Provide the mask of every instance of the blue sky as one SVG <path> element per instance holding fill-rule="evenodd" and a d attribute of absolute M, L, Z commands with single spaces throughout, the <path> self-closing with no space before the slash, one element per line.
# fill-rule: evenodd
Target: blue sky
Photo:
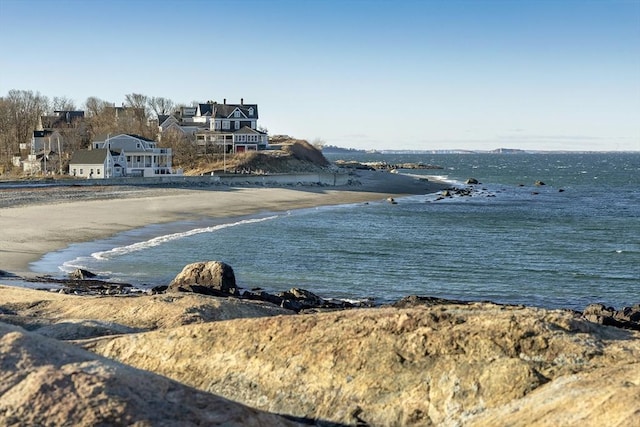
<path fill-rule="evenodd" d="M 272 134 L 286 134 L 310 140 L 319 138 L 334 146 L 371 149 L 491 149 L 501 147 L 535 149 L 590 150 L 640 150 L 640 0 L 427 0 L 423 1 L 359 0 L 273 0 L 204 1 L 132 0 L 89 1 L 79 0 L 0 0 L 0 96 L 12 89 L 33 90 L 49 97 L 65 96 L 75 100 L 80 108 L 89 95 L 119 104 L 132 92 L 169 98 L 178 104 L 209 100 L 257 103 L 260 109 L 260 122 Z"/>

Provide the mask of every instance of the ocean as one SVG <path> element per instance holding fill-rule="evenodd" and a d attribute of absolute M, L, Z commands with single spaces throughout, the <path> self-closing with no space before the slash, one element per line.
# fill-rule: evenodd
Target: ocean
<path fill-rule="evenodd" d="M 326 298 L 369 299 L 381 304 L 412 295 L 582 310 L 589 303 L 602 303 L 618 308 L 640 303 L 640 153 L 466 154 L 373 154 L 352 153 L 327 155 L 330 161 L 340 159 L 392 163 L 419 162 L 442 166 L 437 170 L 402 170 L 398 172 L 434 176 L 462 189 L 468 177 L 480 180 L 471 197 L 456 197 L 438 200 L 438 193 L 396 198 L 397 205 L 384 201 L 266 213 L 248 217 L 156 225 L 123 233 L 109 239 L 79 244 L 47 255 L 31 265 L 32 271 L 54 275 L 80 268 L 143 288 L 169 283 L 187 263 L 206 260 L 221 260 L 233 266 L 239 286 L 248 289 L 258 287 L 273 293 L 295 287 L 304 288 Z M 546 183 L 542 186 L 533 185 L 537 181 Z"/>

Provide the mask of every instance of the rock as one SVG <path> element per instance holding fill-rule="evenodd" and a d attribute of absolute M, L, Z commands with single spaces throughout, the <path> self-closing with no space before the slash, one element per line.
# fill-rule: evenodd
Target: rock
<path fill-rule="evenodd" d="M 119 296 L 115 297 L 93 296 L 79 296 L 14 287 L 0 286 L 0 321 L 20 326 L 31 331 L 66 339 L 82 339 L 116 333 L 123 333 L 127 330 L 147 331 L 162 328 L 173 328 L 187 324 L 263 316 L 290 315 L 294 312 L 271 304 L 225 297 L 221 298 L 193 293 L 169 293 L 153 295 Z"/>
<path fill-rule="evenodd" d="M 394 198 L 390 197 L 389 197 L 386 199 L 388 203 L 393 204 L 397 204 L 397 203 Z"/>
<path fill-rule="evenodd" d="M 613 307 L 607 307 L 602 304 L 589 304 L 583 312 L 583 317 L 587 320 L 594 323 L 628 329 L 640 330 L 640 304 L 637 304 L 632 307 L 625 307 L 617 312 Z"/>
<path fill-rule="evenodd" d="M 292 288 L 288 291 L 283 292 L 280 296 L 285 299 L 289 299 L 296 300 L 307 306 L 312 307 L 322 307 L 325 303 L 324 299 L 309 291 L 303 289 L 297 288 Z"/>
<path fill-rule="evenodd" d="M 445 304 L 401 309 L 389 307 L 197 324 L 139 334 L 99 338 L 81 343 L 85 348 L 142 369 L 148 369 L 205 391 L 212 392 L 261 410 L 321 420 L 342 425 L 482 425 L 486 426 L 531 425 L 547 426 L 568 425 L 627 425 L 640 412 L 640 333 L 593 324 L 582 319 L 574 312 L 477 303 Z"/>
<path fill-rule="evenodd" d="M 95 278 L 96 276 L 97 275 L 89 271 L 82 269 L 77 269 L 72 272 L 68 274 L 71 279 L 80 280 Z"/>
<path fill-rule="evenodd" d="M 465 182 L 465 184 L 470 185 L 474 185 L 479 184 L 479 181 L 477 179 L 473 178 L 468 178 Z"/>
<path fill-rule="evenodd" d="M 168 426 L 188 425 L 229 426 L 289 426 L 300 425 L 280 416 L 259 411 L 206 392 L 201 391 L 149 372 L 139 370 L 95 355 L 77 347 L 27 332 L 19 328 L 0 323 L 0 377 L 2 381 L 0 388 L 0 424 L 16 426 L 43 425 L 126 425 L 147 426 L 151 425 Z"/>
<path fill-rule="evenodd" d="M 178 274 L 168 286 L 167 292 L 194 292 L 208 295 L 221 296 L 238 295 L 238 290 L 236 286 L 235 275 L 232 267 L 223 262 L 217 261 L 208 261 L 189 264 L 183 268 L 182 272 Z"/>
<path fill-rule="evenodd" d="M 632 307 L 624 307 L 620 310 L 615 312 L 614 317 L 617 319 L 629 322 L 640 322 L 640 304 L 637 304 Z"/>
<path fill-rule="evenodd" d="M 537 180 L 536 182 L 535 180 L 535 185 L 538 186 L 543 186 L 547 185 L 543 182 L 539 180 Z"/>

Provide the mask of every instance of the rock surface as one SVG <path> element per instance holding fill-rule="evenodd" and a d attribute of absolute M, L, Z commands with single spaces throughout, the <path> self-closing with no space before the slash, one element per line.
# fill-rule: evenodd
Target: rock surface
<path fill-rule="evenodd" d="M 102 358 L 71 345 L 26 332 L 19 328 L 0 323 L 0 425 L 22 426 L 87 425 L 185 426 L 205 425 L 212 426 L 292 426 L 298 424 L 279 416 L 262 412 L 211 394 L 200 391 L 163 377 Z"/>
<path fill-rule="evenodd" d="M 353 310 L 307 315 L 285 316 L 196 324 L 141 334 L 96 338 L 79 343 L 86 349 L 140 368 L 156 372 L 205 391 L 212 392 L 261 410 L 352 425 L 365 422 L 374 425 L 544 425 L 625 425 L 640 414 L 640 333 L 590 323 L 575 312 L 473 303 Z"/>
<path fill-rule="evenodd" d="M 0 321 L 21 325 L 34 332 L 25 332 L 3 324 L 0 332 L 0 418 L 0 424 L 33 425 L 46 418 L 70 417 L 74 424 L 100 424 L 94 408 L 102 408 L 101 416 L 137 413 L 143 418 L 157 402 L 195 402 L 164 425 L 201 424 L 216 425 L 209 417 L 217 411 L 197 412 L 200 399 L 194 390 L 181 391 L 175 383 L 139 377 L 116 363 L 95 356 L 74 358 L 78 349 L 46 337 L 64 339 L 108 357 L 168 377 L 205 392 L 211 392 L 262 411 L 287 415 L 290 420 L 326 425 L 330 422 L 351 425 L 472 425 L 487 426 L 626 425 L 640 415 L 640 332 L 591 323 L 576 312 L 451 301 L 426 297 L 407 297 L 391 307 L 346 310 L 312 314 L 281 316 L 293 312 L 261 302 L 184 293 L 142 296 L 84 297 L 0 286 Z M 328 302 L 307 291 L 294 289 L 282 294 L 293 301 Z M 622 309 L 619 314 L 633 321 L 636 312 Z M 68 394 L 80 411 L 70 415 Z M 163 425 L 145 418 L 137 425 Z M 15 417 L 28 411 L 24 424 L 20 424 Z M 132 395 L 137 396 L 130 402 L 117 399 Z M 132 424 L 139 418 L 125 418 L 124 424 Z M 132 380 L 120 378 L 122 371 Z M 258 419 L 269 414 L 256 412 Z"/>
<path fill-rule="evenodd" d="M 242 301 L 235 298 L 223 298 L 187 293 L 162 294 L 158 295 L 105 297 L 99 296 L 77 296 L 12 287 L 0 286 L 0 322 L 17 325 L 31 331 L 36 331 L 50 337 L 62 339 L 79 339 L 110 334 L 147 331 L 162 328 L 170 328 L 187 324 L 239 318 L 292 314 L 292 311 L 259 301 Z"/>

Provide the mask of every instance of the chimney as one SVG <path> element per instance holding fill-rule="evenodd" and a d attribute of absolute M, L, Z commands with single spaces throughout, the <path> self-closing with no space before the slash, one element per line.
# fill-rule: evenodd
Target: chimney
<path fill-rule="evenodd" d="M 226 98 L 223 99 L 223 104 L 226 105 Z"/>
<path fill-rule="evenodd" d="M 240 102 L 241 100 L 241 105 L 243 105 L 243 98 L 241 98 L 241 99 Z"/>

